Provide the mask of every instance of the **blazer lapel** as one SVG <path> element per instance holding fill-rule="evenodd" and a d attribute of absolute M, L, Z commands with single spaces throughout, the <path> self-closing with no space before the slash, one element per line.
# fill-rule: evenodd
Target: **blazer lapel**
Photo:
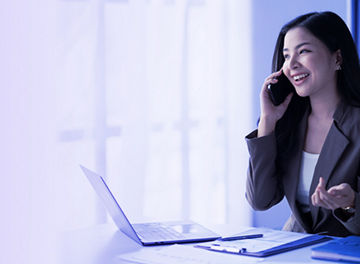
<path fill-rule="evenodd" d="M 320 176 L 321 178 L 322 176 L 326 185 L 338 161 L 342 155 L 346 148 L 349 143 L 348 139 L 347 139 L 337 127 L 335 120 L 330 129 L 325 141 L 318 160 L 317 164 L 315 168 L 314 174 L 311 185 L 309 194 L 311 198 L 311 196 L 314 192 L 318 184 Z M 312 206 L 310 201 L 310 206 L 314 229 L 318 221 L 318 217 L 320 208 Z"/>

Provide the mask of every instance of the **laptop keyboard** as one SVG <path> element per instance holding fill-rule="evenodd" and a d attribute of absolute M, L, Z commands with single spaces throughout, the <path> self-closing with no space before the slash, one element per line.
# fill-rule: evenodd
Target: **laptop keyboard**
<path fill-rule="evenodd" d="M 135 229 L 137 233 L 142 239 L 151 240 L 160 240 L 158 239 L 165 240 L 180 239 L 185 237 L 182 234 L 174 230 L 170 227 L 167 227 L 159 224 L 153 223 L 155 224 L 143 224 L 134 226 Z"/>

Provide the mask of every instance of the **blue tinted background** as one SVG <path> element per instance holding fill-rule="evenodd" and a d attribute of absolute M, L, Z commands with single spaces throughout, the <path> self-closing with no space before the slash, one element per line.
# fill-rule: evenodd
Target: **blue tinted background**
<path fill-rule="evenodd" d="M 104 70 L 104 64 L 90 65 L 86 63 L 75 63 L 59 57 L 59 51 L 68 49 L 63 41 L 70 33 L 76 35 L 82 27 L 89 31 L 96 31 L 99 25 L 85 23 L 95 10 L 91 8 L 79 16 L 76 28 L 71 27 L 70 18 L 73 11 L 81 8 L 82 3 L 99 3 L 103 1 L 77 0 L 14 0 L 2 2 L 0 10 L 0 93 L 0 166 L 1 170 L 0 199 L 0 244 L 1 248 L 0 263 L 56 263 L 60 227 L 72 227 L 73 223 L 87 225 L 86 220 L 96 214 L 101 221 L 106 220 L 106 215 L 93 212 L 99 207 L 85 178 L 81 173 L 76 159 L 70 167 L 66 158 L 79 151 L 80 160 L 87 164 L 94 164 L 92 153 L 98 155 L 97 146 L 79 143 L 72 148 L 66 148 L 79 138 L 84 138 L 86 144 L 91 135 L 99 132 L 91 130 L 84 132 L 78 128 L 86 121 L 73 119 L 72 133 L 52 133 L 68 126 L 57 119 L 57 113 L 66 102 L 56 100 L 60 98 L 71 98 L 76 93 L 76 100 L 84 105 L 80 112 L 91 119 L 99 115 L 89 106 L 104 99 L 99 97 L 92 101 L 87 90 L 73 91 L 71 87 L 82 86 L 90 89 L 95 83 L 105 80 L 96 80 L 87 75 L 87 69 L 96 66 L 99 72 Z M 242 93 L 246 89 L 239 84 L 237 96 L 246 96 L 245 100 L 250 102 L 251 108 L 246 115 L 251 117 L 251 129 L 255 129 L 259 111 L 258 95 L 264 79 L 271 71 L 271 60 L 277 34 L 283 24 L 296 16 L 312 11 L 330 10 L 336 12 L 355 29 L 358 22 L 352 24 L 350 14 L 357 1 L 339 0 L 308 0 L 300 1 L 278 0 L 251 0 L 252 23 L 249 28 L 252 44 L 250 55 L 251 64 L 242 66 L 251 68 L 251 87 L 246 87 L 252 93 Z M 240 215 L 236 209 L 239 200 L 244 201 L 244 193 L 235 190 L 231 200 L 234 205 L 236 217 L 224 213 L 229 205 L 222 200 L 216 205 L 228 219 L 250 219 L 250 225 L 281 228 L 290 213 L 285 201 L 265 212 L 254 212 L 250 210 L 244 215 Z M 138 24 L 121 24 L 122 28 L 129 28 L 127 37 L 135 39 L 139 49 L 146 38 L 146 30 Z M 86 57 L 83 47 L 94 49 L 103 43 L 84 38 L 73 44 L 80 57 Z M 138 78 L 133 81 L 134 89 L 138 88 L 130 99 L 134 101 L 133 106 L 125 115 L 137 109 L 143 102 L 135 102 L 141 92 L 140 88 L 145 82 L 143 78 Z M 143 0 L 112 0 L 108 3 L 123 5 L 131 4 L 139 17 L 146 16 L 146 11 L 136 12 L 137 3 L 154 2 Z M 144 66 L 142 58 L 145 54 L 139 53 L 136 61 L 129 67 L 120 70 L 142 72 Z M 74 84 L 57 72 L 65 72 L 70 76 L 83 72 L 84 80 Z M 133 202 L 133 211 L 137 210 L 142 192 L 137 193 L 128 187 L 128 193 L 137 195 Z M 143 155 L 134 155 L 129 165 L 142 172 L 137 166 Z M 240 128 L 241 133 L 232 136 L 239 142 L 243 142 L 245 134 Z M 67 110 L 66 114 L 75 116 L 79 115 L 79 108 Z M 75 9 L 68 12 L 61 12 L 65 2 Z M 110 141 L 109 145 L 121 148 L 127 143 Z M 172 76 L 165 76 L 160 70 L 158 80 L 166 79 L 173 80 Z M 124 135 L 123 131 L 116 128 L 110 131 L 114 135 Z M 133 181 L 134 187 L 141 184 L 145 181 L 141 178 Z M 208 132 L 195 136 L 200 142 Z M 130 143 L 138 147 L 142 142 L 136 139 Z M 240 1 L 223 1 L 227 3 L 237 3 L 237 8 L 241 8 Z M 197 9 L 193 9 L 193 19 L 198 17 Z M 161 4 L 170 4 L 176 1 L 163 0 Z M 157 192 L 152 196 L 154 203 L 163 202 L 156 200 Z M 126 48 L 117 60 L 127 55 Z M 114 180 L 112 186 L 124 187 Z M 205 61 L 208 57 L 197 57 L 198 61 Z M 230 69 L 236 78 L 238 69 Z M 124 177 L 130 181 L 134 178 L 132 174 Z M 180 96 L 177 94 L 168 94 L 166 98 Z M 110 28 L 116 35 L 117 25 Z M 176 36 L 169 43 L 178 43 Z M 206 185 L 206 181 L 199 181 L 199 186 Z M 141 135 L 142 127 L 134 129 Z M 237 54 L 228 57 L 236 56 L 236 60 L 243 59 Z M 196 4 L 210 1 L 191 1 Z M 172 32 L 172 28 L 165 28 L 165 32 Z M 198 203 L 196 208 L 204 207 L 202 203 Z M 177 212 L 176 207 L 170 204 L 171 209 Z M 109 8 L 108 12 L 114 12 L 115 8 Z M 60 140 L 68 140 L 60 146 Z M 241 121 L 235 117 L 236 122 L 241 125 Z M 197 20 L 192 20 L 195 29 Z M 243 110 L 240 105 L 235 111 Z M 124 105 L 115 104 L 119 109 Z M 192 38 L 197 36 L 194 30 Z M 119 43 L 125 42 L 119 37 Z M 236 164 L 240 158 L 234 158 Z M 171 171 L 171 162 L 167 167 Z M 161 125 L 154 129 L 161 130 Z M 236 32 L 233 37 L 242 33 Z M 237 182 L 243 186 L 245 182 Z M 220 126 L 224 120 L 219 120 Z M 118 156 L 114 153 L 115 161 Z M 190 211 L 188 207 L 183 211 Z M 142 116 L 148 115 L 145 111 Z M 246 174 L 244 169 L 242 176 Z M 212 209 L 210 204 L 207 208 Z"/>

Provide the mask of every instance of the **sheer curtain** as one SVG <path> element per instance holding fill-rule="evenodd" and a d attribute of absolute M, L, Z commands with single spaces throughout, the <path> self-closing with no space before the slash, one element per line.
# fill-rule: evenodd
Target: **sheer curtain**
<path fill-rule="evenodd" d="M 250 1 L 143 1 L 113 1 L 100 0 L 96 1 L 57 1 L 58 62 L 57 99 L 57 154 L 59 177 L 56 177 L 56 186 L 64 192 L 58 192 L 58 204 L 63 210 L 59 224 L 68 227 L 78 227 L 106 221 L 106 215 L 100 205 L 95 208 L 97 200 L 78 167 L 80 163 L 104 175 L 119 202 L 132 221 L 189 218 L 204 224 L 235 222 L 248 225 L 249 219 L 244 194 L 247 154 L 243 144 L 245 132 L 250 126 L 249 115 L 251 90 L 250 77 Z M 63 209 L 64 193 L 71 202 Z"/>
<path fill-rule="evenodd" d="M 25 1 L 15 0 L 3 2 L 0 9 L 0 31 L 2 38 L 0 42 L 0 119 L 1 123 L 0 136 L 0 166 L 1 170 L 0 199 L 1 216 L 0 221 L 0 245 L 1 249 L 0 263 L 33 263 L 37 260 L 41 259 L 50 264 L 54 259 L 54 243 L 53 228 L 54 216 L 53 197 L 56 187 L 52 186 L 55 167 L 54 150 L 56 145 L 55 132 L 54 84 L 56 80 L 54 70 L 56 66 L 53 54 L 55 39 L 55 13 L 54 2 L 48 1 Z"/>
<path fill-rule="evenodd" d="M 44 252 L 51 258 L 55 232 L 85 227 L 108 221 L 107 215 L 80 169 L 81 164 L 104 175 L 119 202 L 132 221 L 189 218 L 205 225 L 224 223 L 250 224 L 250 216 L 244 195 L 247 155 L 244 137 L 252 125 L 251 114 L 251 1 L 169 0 L 36 0 L 26 1 L 14 0 L 6 4 L 0 11 L 0 28 L 4 37 L 1 43 L 1 81 L 3 94 L 1 99 L 1 144 L 2 180 L 0 201 L 4 216 L 1 220 L 2 246 L 4 253 L 0 257 L 0 262 L 12 263 L 12 257 L 22 263 L 41 258 L 46 259 Z"/>

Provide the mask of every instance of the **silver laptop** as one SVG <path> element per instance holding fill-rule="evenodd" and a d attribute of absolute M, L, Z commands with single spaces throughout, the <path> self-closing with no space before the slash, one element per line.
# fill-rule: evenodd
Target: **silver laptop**
<path fill-rule="evenodd" d="M 96 192 L 100 197 L 113 220 L 119 229 L 121 231 L 140 244 L 145 246 L 150 245 L 181 243 L 191 242 L 210 241 L 220 238 L 219 235 L 200 225 L 191 221 L 184 221 L 149 223 L 131 224 L 121 208 L 102 177 L 94 172 L 80 165 L 81 168 Z"/>

